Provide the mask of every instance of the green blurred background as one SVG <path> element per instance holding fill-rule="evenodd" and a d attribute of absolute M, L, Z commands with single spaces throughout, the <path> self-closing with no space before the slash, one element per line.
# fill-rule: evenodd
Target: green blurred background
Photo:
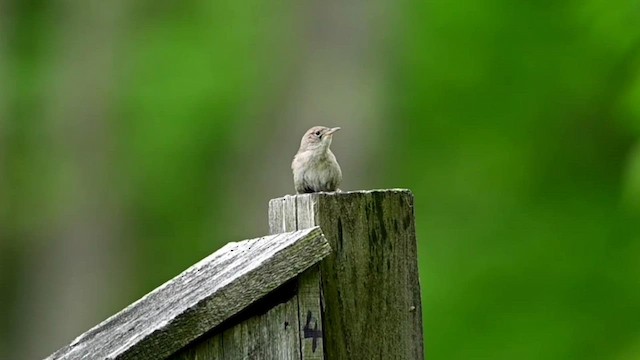
<path fill-rule="evenodd" d="M 415 195 L 426 347 L 428 359 L 640 359 L 640 2 L 616 0 L 553 1 L 465 0 L 455 1 L 377 0 L 233 1 L 229 0 L 0 0 L 0 359 L 37 359 L 45 356 L 227 242 L 266 234 L 268 199 L 293 192 L 289 165 L 303 132 L 312 125 L 342 126 L 332 146 L 344 170 L 344 190 L 409 187 Z"/>

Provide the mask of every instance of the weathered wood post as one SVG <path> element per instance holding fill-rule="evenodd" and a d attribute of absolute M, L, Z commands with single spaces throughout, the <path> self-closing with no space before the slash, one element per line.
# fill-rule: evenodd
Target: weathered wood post
<path fill-rule="evenodd" d="M 319 193 L 288 196 L 271 200 L 269 206 L 270 233 L 276 233 L 320 226 L 333 251 L 320 263 L 320 274 L 303 275 L 300 279 L 300 289 L 321 289 L 322 299 L 307 298 L 305 303 L 308 310 L 303 313 L 301 305 L 300 316 L 308 319 L 301 345 L 304 354 L 316 354 L 312 358 L 343 359 L 418 359 L 424 358 L 420 291 L 412 194 L 407 190 L 394 189 L 335 193 Z M 321 318 L 321 323 L 312 321 Z"/>

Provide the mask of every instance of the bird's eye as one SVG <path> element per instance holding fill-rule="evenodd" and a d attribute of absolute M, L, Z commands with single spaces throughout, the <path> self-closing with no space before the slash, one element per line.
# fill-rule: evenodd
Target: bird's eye
<path fill-rule="evenodd" d="M 318 136 L 322 133 L 320 131 L 316 131 L 315 134 L 316 135 Z"/>

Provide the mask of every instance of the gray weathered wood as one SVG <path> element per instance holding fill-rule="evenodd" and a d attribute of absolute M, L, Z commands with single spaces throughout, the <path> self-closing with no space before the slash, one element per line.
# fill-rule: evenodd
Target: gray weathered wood
<path fill-rule="evenodd" d="M 228 244 L 123 310 L 74 340 L 71 344 L 55 352 L 47 359 L 163 359 L 238 313 L 256 301 L 318 262 L 332 251 L 318 227 L 309 230 L 286 233 Z M 248 334 L 232 334 L 233 342 L 237 338 Z"/>
<path fill-rule="evenodd" d="M 216 359 L 224 359 L 223 342 L 222 336 L 220 333 L 190 344 L 185 348 L 181 349 L 168 358 L 172 360 L 193 360 Z"/>
<path fill-rule="evenodd" d="M 298 306 L 300 319 L 299 323 L 302 360 L 320 360 L 324 359 L 323 333 L 321 303 L 321 284 L 320 279 L 319 266 L 318 264 L 298 277 Z"/>
<path fill-rule="evenodd" d="M 319 272 L 311 269 L 298 277 L 298 302 L 300 317 L 301 354 L 303 360 L 315 360 L 324 359 L 324 355 L 321 304 L 321 286 Z M 298 202 L 301 206 L 310 206 L 312 202 L 299 203 L 295 196 L 286 196 L 280 201 L 271 201 L 269 211 L 270 233 L 276 233 L 283 231 L 291 231 L 301 228 L 313 227 L 314 222 L 313 209 L 309 207 L 303 210 L 297 211 Z M 296 214 L 296 216 L 279 216 L 287 213 Z"/>
<path fill-rule="evenodd" d="M 266 314 L 253 317 L 223 332 L 223 338 L 224 356 L 219 359 L 230 360 L 259 359 L 300 360 L 300 354 L 299 335 L 296 326 L 298 322 L 298 309 L 296 296 L 289 301 L 271 308 Z"/>
<path fill-rule="evenodd" d="M 307 346 L 301 345 L 305 334 L 311 337 L 316 334 L 321 323 L 314 318 L 309 319 L 306 314 L 310 313 L 320 316 L 320 299 L 319 266 L 315 265 L 287 284 L 253 304 L 235 319 L 224 324 L 179 351 L 170 357 L 171 360 L 203 360 L 207 359 L 228 360 L 261 359 L 296 360 L 305 359 L 323 359 L 322 338 L 316 338 L 315 347 L 310 339 Z M 302 323 L 299 319 L 299 312 L 303 316 Z M 310 326 L 305 325 L 308 320 Z"/>
<path fill-rule="evenodd" d="M 270 233 L 316 226 L 320 226 L 334 251 L 320 264 L 323 301 L 323 315 L 324 352 L 327 359 L 422 359 L 424 355 L 422 329 L 420 290 L 417 263 L 417 255 L 412 193 L 408 190 L 395 189 L 334 193 L 319 193 L 290 196 L 271 200 L 269 208 Z"/>

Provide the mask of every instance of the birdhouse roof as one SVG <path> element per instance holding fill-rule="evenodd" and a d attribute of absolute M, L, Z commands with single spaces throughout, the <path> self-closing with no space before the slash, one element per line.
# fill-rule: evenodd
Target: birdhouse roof
<path fill-rule="evenodd" d="M 80 336 L 71 343 L 51 355 L 47 360 L 62 359 L 126 358 L 145 359 L 156 359 L 168 356 L 219 325 L 321 260 L 332 251 L 319 227 L 236 242 L 231 242 L 119 312 Z"/>

